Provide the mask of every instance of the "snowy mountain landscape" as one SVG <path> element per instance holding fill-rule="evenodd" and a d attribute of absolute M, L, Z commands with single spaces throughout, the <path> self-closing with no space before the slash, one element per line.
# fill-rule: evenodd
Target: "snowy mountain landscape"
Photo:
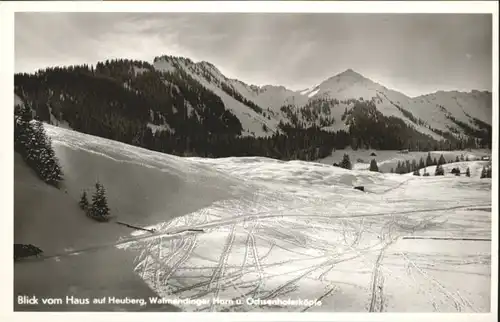
<path fill-rule="evenodd" d="M 380 172 L 369 171 L 370 150 L 336 150 L 329 156 L 316 162 L 284 161 L 262 157 L 233 157 L 218 159 L 172 156 L 73 131 L 65 119 L 51 114 L 45 128 L 64 172 L 64 188 L 47 187 L 33 175 L 20 158 L 16 158 L 16 201 L 15 242 L 35 244 L 43 249 L 44 256 L 16 265 L 16 294 L 34 293 L 54 297 L 58 294 L 72 294 L 78 298 L 109 296 L 150 299 L 142 305 L 125 305 L 128 310 L 238 311 L 433 311 L 484 312 L 489 310 L 491 217 L 491 179 L 480 178 L 481 169 L 491 163 L 480 159 L 491 154 L 489 150 L 451 151 L 432 151 L 431 158 L 445 155 L 447 176 L 419 177 L 387 173 L 398 161 L 425 158 L 427 152 L 376 151 Z M 282 88 L 254 88 L 217 76 L 227 84 L 247 90 L 245 97 L 225 94 L 223 86 L 199 77 L 199 82 L 218 95 L 244 126 L 277 126 L 268 120 L 287 120 L 277 107 L 282 99 L 308 104 L 317 94 L 327 98 L 333 92 L 354 91 L 355 95 L 367 100 L 373 83 L 350 70 L 312 89 L 315 95 L 288 92 Z M 77 205 L 80 192 L 97 181 L 107 188 L 109 206 L 116 217 L 110 224 L 94 223 L 83 215 Z M 74 272 L 76 264 L 82 271 L 91 262 L 113 268 L 104 269 L 99 285 L 110 285 L 106 292 L 86 288 L 96 283 L 91 274 Z M 331 166 L 347 152 L 355 162 L 352 170 Z M 117 310 L 124 305 L 109 303 L 98 306 L 87 304 L 87 310 Z M 448 176 L 454 164 L 471 173 L 470 177 Z M 36 269 L 52 286 L 48 288 L 32 281 Z M 386 113 L 400 111 L 383 100 L 375 107 Z M 268 104 L 266 118 L 249 104 Z M 195 77 L 196 66 L 214 71 L 210 64 L 183 67 Z M 82 310 L 82 304 L 65 303 L 65 310 Z M 61 229 L 56 229 L 44 219 L 49 214 Z M 126 281 L 126 287 L 116 285 L 116 274 Z M 152 303 L 156 297 L 168 299 L 169 303 Z M 173 69 L 157 61 L 156 66 L 166 71 Z M 475 116 L 488 122 L 487 116 L 476 111 Z M 16 105 L 25 106 L 23 99 L 16 95 Z M 464 156 L 469 161 L 454 163 L 456 157 Z M 364 186 L 365 192 L 354 190 L 353 186 Z M 436 165 L 423 170 L 434 174 Z M 345 80 L 350 89 L 337 85 Z M 56 281 L 54 271 L 65 278 Z M 404 100 L 387 90 L 395 99 Z M 442 126 L 449 126 L 444 116 Z M 421 125 L 421 131 L 431 131 Z"/>
<path fill-rule="evenodd" d="M 490 308 L 491 250 L 491 180 L 481 175 L 492 162 L 483 158 L 492 155 L 485 140 L 491 131 L 491 92 L 440 92 L 413 99 L 377 84 L 350 69 L 308 89 L 296 93 L 281 86 L 253 86 L 225 77 L 210 63 L 163 56 L 151 64 L 128 61 L 107 62 L 90 68 L 53 69 L 34 75 L 16 75 L 15 105 L 26 108 L 43 121 L 64 175 L 62 187 L 54 188 L 40 181 L 17 154 L 15 173 L 15 243 L 33 244 L 43 250 L 43 256 L 16 264 L 15 293 L 58 298 L 69 294 L 77 299 L 114 297 L 130 301 L 95 304 L 66 299 L 57 305 L 32 306 L 16 303 L 16 310 L 61 310 L 246 311 L 345 311 L 487 312 Z M 255 149 L 223 158 L 206 158 L 181 152 L 197 141 L 182 126 L 189 125 L 210 135 L 237 135 L 237 140 L 283 141 L 286 154 L 271 158 Z M 112 219 L 106 225 L 87 219 L 78 207 L 79 196 L 97 181 L 105 187 Z M 409 152 L 373 149 L 373 142 L 361 144 L 365 133 L 355 131 L 380 122 L 387 127 L 393 120 L 409 134 L 394 143 L 399 148 L 411 147 Z M 95 97 L 81 100 L 82 91 L 100 90 L 96 86 L 110 86 L 126 100 L 123 106 L 104 99 L 112 110 L 86 104 L 97 102 Z M 402 164 L 428 157 L 435 160 L 444 155 L 445 176 L 434 176 L 437 163 L 429 163 L 414 176 L 411 169 L 400 170 Z M 163 142 L 165 134 L 186 144 L 173 155 L 154 152 L 147 142 Z M 313 146 L 289 146 L 295 131 L 303 131 Z M 352 170 L 331 166 L 347 154 L 352 160 Z M 134 106 L 143 100 L 151 105 L 150 111 L 126 110 L 131 100 Z M 84 77 L 88 83 L 68 82 L 60 88 L 60 80 Z M 101 266 L 98 280 L 88 271 L 89 265 Z M 470 174 L 457 177 L 449 172 L 455 167 Z M 323 152 L 294 154 L 297 148 Z M 370 171 L 372 158 L 379 165 L 376 172 Z M 139 132 L 144 123 L 149 135 Z M 41 273 L 45 282 L 33 281 Z M 420 178 L 420 172 L 433 175 Z M 189 123 L 191 117 L 201 123 Z M 337 138 L 334 145 L 327 138 Z"/>
<path fill-rule="evenodd" d="M 495 224 L 497 209 L 491 192 L 496 189 L 493 129 L 498 106 L 493 106 L 491 71 L 491 15 L 299 13 L 72 13 L 63 11 L 56 13 L 16 13 L 13 135 L 14 173 L 14 311 L 231 312 L 356 312 L 494 313 Z"/>

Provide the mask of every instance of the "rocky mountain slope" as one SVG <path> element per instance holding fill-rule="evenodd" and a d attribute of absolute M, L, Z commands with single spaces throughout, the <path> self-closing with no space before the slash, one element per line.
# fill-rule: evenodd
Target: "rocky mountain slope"
<path fill-rule="evenodd" d="M 214 65 L 206 62 L 194 63 L 190 60 L 176 57 L 166 56 L 155 59 L 154 66 L 156 70 L 171 72 L 181 69 L 187 72 L 194 78 L 221 97 L 226 107 L 235 113 L 244 125 L 244 129 L 259 135 L 265 135 L 251 124 L 265 124 L 272 130 L 279 121 L 290 122 L 291 118 L 279 108 L 289 105 L 295 107 L 299 120 L 308 125 L 312 123 L 329 126 L 333 130 L 345 128 L 346 124 L 340 120 L 343 112 L 353 106 L 353 100 L 373 101 L 380 112 L 385 116 L 393 116 L 401 119 L 421 132 L 430 135 L 439 140 L 443 138 L 439 132 L 449 132 L 457 134 L 467 134 L 466 126 L 480 130 L 482 123 L 491 125 L 492 113 L 492 97 L 490 92 L 474 91 L 470 93 L 458 92 L 438 92 L 413 98 L 380 85 L 349 69 L 324 81 L 320 84 L 302 91 L 291 91 L 282 86 L 259 86 L 248 85 L 238 80 L 226 78 Z M 270 119 L 262 119 L 262 113 L 270 114 Z M 309 110 L 313 117 L 308 117 Z M 320 123 L 322 117 L 326 122 Z M 254 112 L 249 112 L 249 107 Z"/>

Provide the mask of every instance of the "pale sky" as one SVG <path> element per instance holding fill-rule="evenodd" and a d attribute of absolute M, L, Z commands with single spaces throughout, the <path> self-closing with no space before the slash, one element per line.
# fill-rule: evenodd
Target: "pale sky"
<path fill-rule="evenodd" d="M 351 14 L 334 13 L 312 14 L 213 13 L 15 13 L 15 72 L 31 72 L 44 67 L 87 63 L 92 64 L 106 59 L 119 58 L 137 59 L 152 62 L 155 56 L 168 55 L 188 57 L 195 61 L 205 60 L 214 64 L 225 76 L 256 85 L 281 85 L 294 90 L 308 88 L 349 68 L 389 88 L 414 96 L 442 90 L 492 90 L 492 15 L 472 14 Z"/>

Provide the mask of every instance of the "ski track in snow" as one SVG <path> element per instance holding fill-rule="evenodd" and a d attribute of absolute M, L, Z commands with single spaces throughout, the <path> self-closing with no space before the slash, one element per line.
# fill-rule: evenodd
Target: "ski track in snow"
<path fill-rule="evenodd" d="M 369 311 L 383 311 L 386 299 L 384 289 L 384 278 L 390 274 L 384 274 L 384 254 L 390 250 L 390 245 L 409 230 L 417 230 L 429 223 L 429 218 L 422 216 L 403 230 L 394 225 L 387 229 L 389 218 L 396 218 L 403 223 L 408 216 L 434 213 L 439 213 L 430 221 L 436 222 L 449 216 L 449 212 L 458 209 L 470 208 L 470 205 L 451 205 L 443 207 L 425 207 L 421 204 L 415 209 L 373 214 L 361 213 L 342 216 L 330 215 L 331 221 L 327 223 L 324 219 L 329 217 L 311 214 L 316 206 L 317 213 L 322 213 L 327 206 L 332 214 L 335 205 L 329 204 L 311 206 L 305 202 L 303 206 L 285 210 L 265 211 L 265 215 L 253 214 L 247 216 L 245 212 L 250 212 L 251 207 L 237 210 L 244 212 L 234 216 L 229 215 L 235 210 L 227 209 L 228 217 L 218 221 L 219 225 L 209 222 L 194 227 L 210 227 L 214 232 L 231 223 L 231 230 L 226 238 L 227 244 L 220 253 L 213 249 L 213 255 L 219 254 L 219 263 L 214 269 L 208 286 L 211 292 L 201 296 L 232 299 L 241 298 L 241 294 L 236 294 L 226 285 L 231 284 L 237 285 L 242 294 L 265 299 L 293 296 L 301 297 L 300 289 L 308 287 L 308 278 L 323 268 L 321 277 L 325 283 L 331 283 L 327 276 L 335 275 L 335 264 L 363 257 L 365 263 L 370 261 L 368 254 L 379 254 L 374 262 L 372 282 Z M 246 233 L 241 227 L 241 216 L 246 223 L 254 221 L 257 225 L 246 231 L 247 236 L 244 245 L 244 254 L 237 271 L 231 269 L 231 265 L 236 266 L 230 259 L 230 253 L 236 253 L 239 249 L 234 245 L 235 229 L 239 234 Z M 468 308 L 474 312 L 473 304 L 465 305 L 457 294 L 453 295 L 437 281 L 433 280 L 434 289 L 444 294 L 452 303 L 458 312 Z M 316 235 L 319 231 L 314 225 L 315 216 L 330 234 L 343 234 L 342 240 L 331 240 L 320 233 Z M 389 194 L 403 190 L 409 184 L 408 180 L 384 191 L 380 194 Z M 202 291 L 202 286 L 193 285 L 185 297 L 198 297 L 197 292 Z M 381 220 L 384 225 L 373 223 L 369 229 L 364 221 L 372 217 Z M 207 243 L 219 243 L 210 239 L 210 232 L 199 236 Z M 192 259 L 186 268 L 207 265 Z M 264 249 L 270 253 L 263 262 L 258 249 Z M 381 242 L 377 240 L 376 234 L 391 241 Z M 337 253 L 337 258 L 332 256 L 338 246 L 344 250 Z M 256 238 L 261 234 L 265 236 L 257 245 Z M 423 269 L 419 269 L 420 274 L 430 280 Z M 253 279 L 249 286 L 245 281 L 251 275 Z M 282 204 L 278 199 L 268 201 L 269 203 Z M 239 306 L 233 306 L 225 309 L 237 310 Z M 300 255 L 314 253 L 317 257 Z M 244 287 L 254 289 L 245 293 Z M 268 262 L 275 262 L 277 266 L 270 266 Z M 223 308 L 211 306 L 211 310 Z M 272 272 L 277 269 L 283 274 Z M 264 306 L 252 309 L 265 309 Z M 339 225 L 344 221 L 348 225 Z M 179 275 L 173 274 L 173 280 Z M 391 240 L 390 233 L 395 235 Z M 379 217 L 387 217 L 386 221 Z M 297 306 L 297 310 L 305 309 Z M 323 272 L 326 267 L 330 270 Z M 409 260 L 403 256 L 404 261 Z M 292 308 L 281 308 L 288 310 Z"/>
<path fill-rule="evenodd" d="M 197 251 L 192 235 L 177 236 L 190 245 L 185 247 L 164 243 L 163 259 L 151 255 L 141 261 L 169 262 L 171 258 L 165 254 L 182 250 L 181 258 L 162 281 L 149 281 L 149 285 L 161 283 L 175 285 L 177 280 L 192 276 L 189 280 L 190 286 L 163 293 L 157 288 L 162 296 L 177 296 L 183 298 L 209 298 L 240 299 L 244 296 L 265 299 L 296 297 L 301 298 L 301 288 L 314 288 L 308 285 L 312 279 L 328 285 L 335 284 L 328 276 L 335 276 L 335 264 L 361 259 L 365 266 L 373 265 L 371 281 L 359 281 L 359 285 L 371 290 L 366 295 L 370 304 L 367 311 L 384 311 L 387 299 L 384 287 L 384 279 L 395 277 L 407 283 L 412 283 L 413 279 L 388 272 L 384 261 L 386 253 L 390 251 L 390 246 L 409 231 L 417 231 L 425 228 L 430 223 L 449 222 L 453 216 L 453 211 L 481 205 L 488 206 L 489 202 L 457 205 L 455 199 L 443 206 L 429 207 L 424 200 L 415 200 L 407 205 L 383 205 L 396 208 L 383 213 L 366 213 L 359 210 L 347 216 L 334 216 L 336 205 L 324 199 L 314 205 L 308 204 L 307 199 L 300 201 L 301 205 L 285 209 L 273 209 L 272 204 L 282 208 L 283 202 L 276 196 L 254 205 L 249 199 L 226 203 L 226 210 L 217 209 L 217 213 L 227 212 L 226 218 L 190 224 L 190 220 L 180 226 L 196 228 L 206 227 L 207 232 L 195 235 L 208 251 L 203 253 L 206 258 L 213 259 L 210 263 L 192 255 Z M 475 311 L 473 304 L 457 292 L 453 293 L 402 253 L 399 257 L 402 262 L 407 262 L 422 276 L 432 284 L 432 289 L 425 292 L 432 294 L 443 293 L 457 311 Z M 409 179 L 377 194 L 387 195 L 408 193 L 409 187 L 416 189 L 415 183 L 418 179 Z M 212 306 L 198 310 L 249 310 L 243 305 Z M 145 235 L 146 239 L 134 241 L 133 248 L 148 249 L 156 241 Z M 212 271 L 209 275 L 197 276 L 189 271 L 198 269 Z M 316 298 L 322 297 L 324 302 L 335 291 L 332 287 L 324 294 L 316 294 Z M 241 245 L 235 244 L 236 236 L 246 235 Z M 315 308 L 289 307 L 283 310 L 310 310 Z M 251 210 L 265 207 L 264 215 Z M 252 307 L 252 310 L 265 310 L 271 307 Z M 155 279 L 156 274 L 149 274 L 144 278 Z M 408 223 L 399 227 L 395 222 Z M 250 223 L 250 230 L 242 227 Z M 196 214 L 191 214 L 188 218 L 196 218 Z M 429 219 L 430 213 L 438 213 Z M 264 260 L 262 253 L 268 253 Z M 434 299 L 433 307 L 438 308 Z M 351 192 L 350 198 L 357 196 Z M 225 245 L 218 251 L 220 244 Z M 368 198 L 365 193 L 361 198 Z M 246 206 L 239 206 L 239 201 Z M 223 231 L 226 237 L 220 236 Z M 331 239 L 328 235 L 337 236 Z M 335 289 L 343 287 L 336 285 Z M 229 224 L 230 230 L 225 229 Z"/>

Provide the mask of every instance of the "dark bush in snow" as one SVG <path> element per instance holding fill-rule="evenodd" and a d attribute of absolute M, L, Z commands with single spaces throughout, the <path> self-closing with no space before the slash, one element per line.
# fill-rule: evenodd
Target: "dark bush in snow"
<path fill-rule="evenodd" d="M 364 191 L 364 186 L 355 186 L 354 189 L 359 190 L 364 192 L 365 190 Z"/>
<path fill-rule="evenodd" d="M 22 258 L 33 256 L 38 256 L 44 252 L 39 248 L 31 244 L 14 244 L 14 260 L 16 261 Z"/>

